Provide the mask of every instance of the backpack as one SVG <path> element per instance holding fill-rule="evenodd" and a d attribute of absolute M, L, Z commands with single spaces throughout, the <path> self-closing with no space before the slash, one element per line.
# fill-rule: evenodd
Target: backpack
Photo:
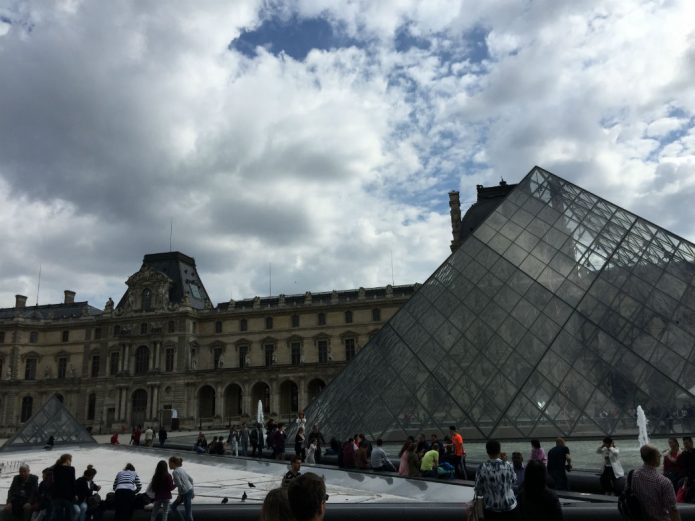
<path fill-rule="evenodd" d="M 634 470 L 632 470 L 628 473 L 626 486 L 618 499 L 618 509 L 623 519 L 627 521 L 646 521 L 647 519 L 641 504 L 640 503 L 632 488 L 632 479 Z"/>

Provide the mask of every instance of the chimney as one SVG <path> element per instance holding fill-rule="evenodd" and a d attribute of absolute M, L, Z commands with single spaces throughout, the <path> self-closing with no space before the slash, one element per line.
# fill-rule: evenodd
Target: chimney
<path fill-rule="evenodd" d="M 16 300 L 15 307 L 18 308 L 25 308 L 26 306 L 27 297 L 22 295 L 16 294 L 18 295 L 15 295 Z"/>
<path fill-rule="evenodd" d="M 452 252 L 456 251 L 460 245 L 461 212 L 461 208 L 459 196 L 459 191 L 451 191 L 449 194 L 449 200 L 450 212 L 452 227 L 452 232 L 453 238 L 450 247 Z"/>
<path fill-rule="evenodd" d="M 74 291 L 68 290 L 64 290 L 64 304 L 73 304 L 75 301 L 75 297 L 76 293 Z"/>

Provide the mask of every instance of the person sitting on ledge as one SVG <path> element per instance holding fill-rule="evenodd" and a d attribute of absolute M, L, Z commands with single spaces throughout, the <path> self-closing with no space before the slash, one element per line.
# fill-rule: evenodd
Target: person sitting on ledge
<path fill-rule="evenodd" d="M 9 514 L 16 520 L 22 520 L 27 521 L 31 514 L 31 502 L 38 490 L 38 477 L 30 473 L 30 467 L 26 464 L 20 465 L 18 475 L 14 476 L 8 493 L 7 500 L 4 510 L 4 514 Z"/>
<path fill-rule="evenodd" d="M 289 471 L 284 475 L 281 486 L 286 489 L 292 481 L 301 475 L 300 468 L 301 470 L 301 457 L 297 455 L 293 455 L 291 459 L 291 466 Z"/>
<path fill-rule="evenodd" d="M 384 471 L 395 472 L 396 470 L 392 463 L 390 461 L 387 455 L 382 446 L 384 441 L 380 438 L 376 440 L 376 448 L 372 449 L 371 460 L 371 466 L 373 470 L 378 471 Z"/>
<path fill-rule="evenodd" d="M 439 445 L 436 441 L 432 443 L 431 448 L 423 455 L 420 466 L 420 470 L 423 477 L 437 477 L 437 468 L 439 464 Z"/>

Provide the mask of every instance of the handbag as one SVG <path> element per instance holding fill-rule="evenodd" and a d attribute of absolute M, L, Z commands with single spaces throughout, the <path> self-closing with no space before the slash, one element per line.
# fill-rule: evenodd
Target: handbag
<path fill-rule="evenodd" d="M 484 502 L 482 496 L 476 496 L 470 504 L 467 510 L 467 521 L 479 521 L 484 519 Z"/>

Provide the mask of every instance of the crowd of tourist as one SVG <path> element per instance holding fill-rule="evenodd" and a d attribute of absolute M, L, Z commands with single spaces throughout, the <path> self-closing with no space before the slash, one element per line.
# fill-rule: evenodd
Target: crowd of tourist
<path fill-rule="evenodd" d="M 194 496 L 193 479 L 182 467 L 182 459 L 176 456 L 158 462 L 147 489 L 141 493 L 142 483 L 133 465 L 129 463 L 116 475 L 113 484 L 113 491 L 102 497 L 99 493 L 103 488 L 95 483 L 97 470 L 89 464 L 81 477 L 77 478 L 70 454 L 62 454 L 53 466 L 43 469 L 41 482 L 31 473 L 28 465 L 22 464 L 10 487 L 4 511 L 16 521 L 99 521 L 106 510 L 114 510 L 114 521 L 130 521 L 134 510 L 152 505 L 151 521 L 160 516 L 162 521 L 166 521 L 170 509 L 177 511 L 182 521 L 193 521 L 192 510 L 192 500 Z M 177 496 L 172 503 L 172 492 L 177 489 Z M 183 504 L 183 513 L 177 509 Z"/>

